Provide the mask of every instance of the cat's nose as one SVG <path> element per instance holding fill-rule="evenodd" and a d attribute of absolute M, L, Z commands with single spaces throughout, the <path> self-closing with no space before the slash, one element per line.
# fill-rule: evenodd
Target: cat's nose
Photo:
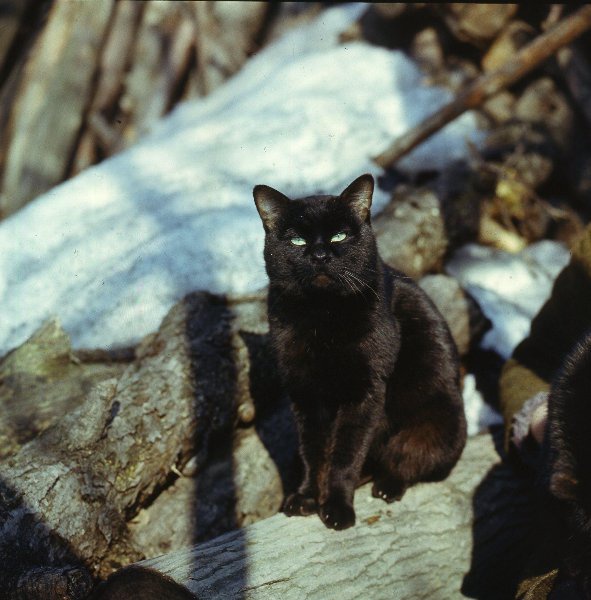
<path fill-rule="evenodd" d="M 312 248 L 312 257 L 315 262 L 325 262 L 328 260 L 329 256 L 324 245 L 318 244 Z"/>

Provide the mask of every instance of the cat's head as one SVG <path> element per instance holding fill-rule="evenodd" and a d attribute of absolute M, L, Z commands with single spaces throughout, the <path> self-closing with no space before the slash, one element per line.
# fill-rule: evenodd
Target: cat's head
<path fill-rule="evenodd" d="M 291 200 L 280 192 L 268 186 L 258 184 L 253 191 L 254 199 L 266 233 L 265 242 L 265 260 L 270 282 L 294 293 L 316 292 L 321 291 L 344 295 L 359 294 L 364 295 L 375 293 L 372 284 L 376 277 L 377 249 L 370 222 L 370 210 L 374 185 L 373 176 L 366 174 L 356 179 L 338 196 L 314 196 Z"/>

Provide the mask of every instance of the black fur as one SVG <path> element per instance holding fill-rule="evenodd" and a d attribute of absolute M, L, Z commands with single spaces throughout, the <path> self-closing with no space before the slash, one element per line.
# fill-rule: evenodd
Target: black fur
<path fill-rule="evenodd" d="M 266 233 L 264 256 L 270 281 L 268 307 L 271 337 L 283 382 L 289 394 L 298 427 L 304 474 L 299 490 L 285 499 L 283 511 L 288 515 L 307 515 L 317 512 L 327 527 L 341 529 L 354 525 L 353 492 L 364 475 L 374 477 L 373 494 L 389 502 L 401 498 L 409 484 L 445 479 L 459 458 L 465 443 L 466 429 L 460 386 L 457 352 L 446 323 L 424 292 L 409 278 L 385 265 L 379 257 L 369 218 L 374 178 L 365 174 L 354 181 L 340 196 L 314 196 L 293 201 L 268 186 L 255 186 L 254 196 Z M 347 234 L 341 242 L 335 234 Z"/>
<path fill-rule="evenodd" d="M 548 415 L 545 438 L 546 480 L 549 490 L 555 500 L 565 528 L 564 566 L 568 575 L 577 577 L 587 596 L 591 598 L 591 372 L 591 332 L 568 354 L 561 370 L 553 380 L 548 403 Z"/>

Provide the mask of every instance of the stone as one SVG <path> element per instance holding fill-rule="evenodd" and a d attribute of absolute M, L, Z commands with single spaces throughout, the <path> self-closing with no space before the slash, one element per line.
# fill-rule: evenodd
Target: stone
<path fill-rule="evenodd" d="M 459 3 L 450 3 L 441 6 L 445 22 L 456 37 L 462 41 L 469 42 L 481 47 L 485 46 L 487 42 L 495 38 L 517 11 L 518 4 L 481 4 Z"/>

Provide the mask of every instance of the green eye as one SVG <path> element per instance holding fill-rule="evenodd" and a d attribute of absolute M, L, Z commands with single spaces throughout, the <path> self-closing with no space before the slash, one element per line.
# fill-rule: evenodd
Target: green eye
<path fill-rule="evenodd" d="M 331 237 L 331 242 L 340 242 L 346 239 L 347 235 L 347 234 L 343 232 L 339 232 Z"/>
<path fill-rule="evenodd" d="M 290 240 L 293 245 L 300 246 L 306 245 L 306 241 L 303 238 L 299 237 L 295 237 Z"/>

